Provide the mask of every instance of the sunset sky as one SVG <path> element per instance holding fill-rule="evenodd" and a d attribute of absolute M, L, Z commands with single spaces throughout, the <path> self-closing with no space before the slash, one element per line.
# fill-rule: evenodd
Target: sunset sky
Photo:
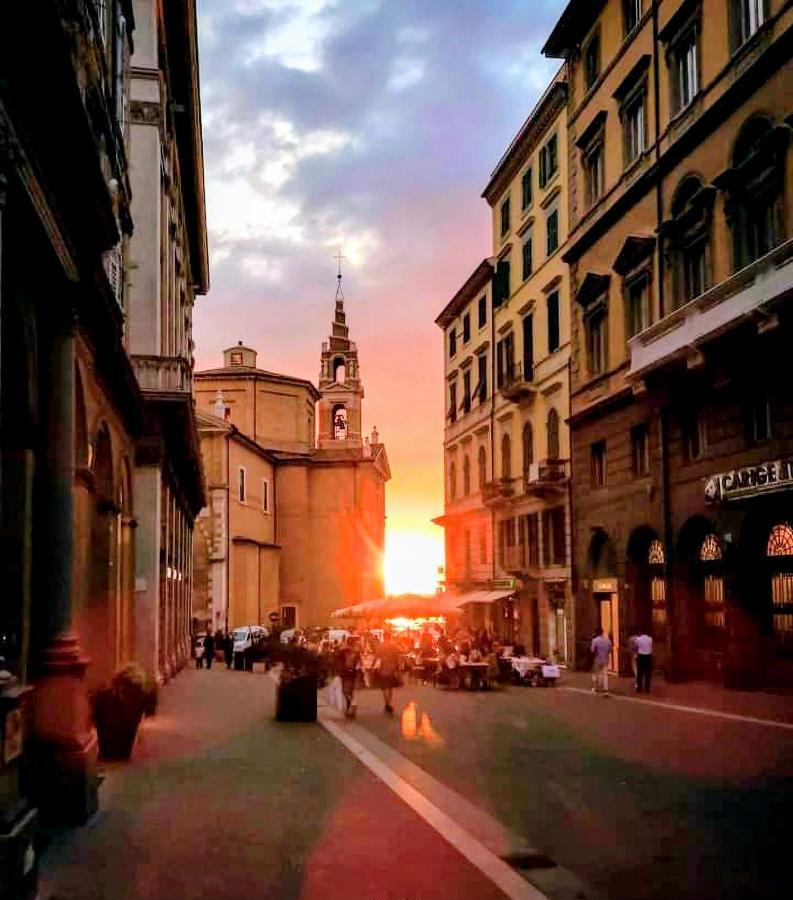
<path fill-rule="evenodd" d="M 442 445 L 444 424 L 441 333 L 433 323 L 439 311 L 490 249 L 488 206 L 479 196 L 491 171 L 557 67 L 539 52 L 565 0 L 225 0 L 199 0 L 202 95 L 212 287 L 194 311 L 197 368 L 220 365 L 222 349 L 241 339 L 259 351 L 258 366 L 317 381 L 321 343 L 330 332 L 335 286 L 335 255 L 343 247 L 346 305 L 352 340 L 357 341 L 365 390 L 364 432 L 376 425 L 386 446 L 394 479 L 387 486 L 386 586 L 389 591 L 432 590 L 443 555 L 442 530 L 430 522 L 443 508 Z"/>

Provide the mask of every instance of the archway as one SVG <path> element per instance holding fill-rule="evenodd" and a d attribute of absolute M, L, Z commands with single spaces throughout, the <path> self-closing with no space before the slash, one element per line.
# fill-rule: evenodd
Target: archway
<path fill-rule="evenodd" d="M 347 373 L 346 368 L 346 362 L 344 357 L 334 357 L 332 364 L 332 373 L 333 379 L 336 383 L 343 384 L 346 382 L 346 377 Z"/>
<path fill-rule="evenodd" d="M 644 631 L 653 636 L 654 641 L 665 642 L 667 633 L 666 568 L 666 555 L 664 546 L 656 531 L 648 526 L 641 526 L 633 531 L 628 541 L 626 567 L 626 581 L 631 585 L 632 595 L 627 624 L 629 633 Z"/>
<path fill-rule="evenodd" d="M 345 404 L 335 404 L 332 409 L 332 418 L 334 439 L 339 440 L 346 440 L 348 433 L 348 414 Z"/>

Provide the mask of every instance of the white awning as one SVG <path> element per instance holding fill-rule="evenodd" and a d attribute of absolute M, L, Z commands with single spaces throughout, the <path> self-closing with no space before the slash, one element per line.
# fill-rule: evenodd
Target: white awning
<path fill-rule="evenodd" d="M 505 590 L 477 591 L 454 595 L 448 593 L 447 597 L 453 602 L 455 606 L 460 607 L 470 604 L 476 603 L 481 604 L 489 604 L 504 599 L 508 598 L 515 594 L 516 590 Z"/>

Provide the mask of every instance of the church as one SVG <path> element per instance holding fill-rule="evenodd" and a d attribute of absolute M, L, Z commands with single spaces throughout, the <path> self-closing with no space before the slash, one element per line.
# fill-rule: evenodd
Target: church
<path fill-rule="evenodd" d="M 331 333 L 322 347 L 318 388 L 308 380 L 258 368 L 256 351 L 240 343 L 224 351 L 223 367 L 195 373 L 195 399 L 208 503 L 198 516 L 194 546 L 194 630 L 240 627 L 279 618 L 285 628 L 329 625 L 332 610 L 383 595 L 383 557 L 385 537 L 385 484 L 391 478 L 386 451 L 375 428 L 364 438 L 362 422 L 363 387 L 356 344 L 349 339 L 340 274 Z"/>

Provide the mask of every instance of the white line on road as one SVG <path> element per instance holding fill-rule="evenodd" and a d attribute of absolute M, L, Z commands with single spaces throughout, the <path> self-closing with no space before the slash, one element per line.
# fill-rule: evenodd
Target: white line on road
<path fill-rule="evenodd" d="M 549 900 L 546 896 L 522 877 L 401 777 L 335 722 L 321 714 L 319 722 L 352 753 L 377 777 L 390 788 L 440 835 L 512 900 Z"/>
<path fill-rule="evenodd" d="M 703 708 L 638 698 L 610 693 L 608 698 L 626 702 L 631 702 L 646 706 L 651 706 L 707 716 L 790 730 L 793 730 L 793 723 L 779 721 Z M 556 689 L 594 696 L 590 689 L 567 686 L 560 686 Z M 604 699 L 600 695 L 598 699 Z"/>

